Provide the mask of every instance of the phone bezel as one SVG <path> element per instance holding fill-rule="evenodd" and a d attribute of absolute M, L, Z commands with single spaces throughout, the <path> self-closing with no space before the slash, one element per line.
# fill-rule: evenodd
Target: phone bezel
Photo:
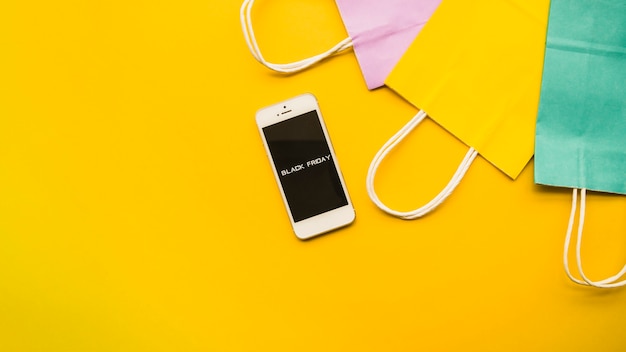
<path fill-rule="evenodd" d="M 256 114 L 256 121 L 274 177 L 279 189 L 293 229 L 297 237 L 301 239 L 308 239 L 350 224 L 355 220 L 355 213 L 334 149 L 316 98 L 311 93 L 306 93 L 287 100 L 258 110 Z M 294 221 L 291 208 L 289 206 L 264 133 L 262 128 L 297 117 L 311 111 L 316 111 L 319 120 L 331 154 L 333 163 L 339 177 L 340 182 L 348 204 L 343 206 L 320 214 L 297 222 Z"/>

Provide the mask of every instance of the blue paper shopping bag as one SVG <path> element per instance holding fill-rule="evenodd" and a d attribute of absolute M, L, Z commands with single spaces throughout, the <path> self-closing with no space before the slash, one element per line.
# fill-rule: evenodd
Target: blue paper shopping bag
<path fill-rule="evenodd" d="M 551 4 L 539 107 L 536 128 L 535 155 L 535 183 L 546 185 L 573 188 L 573 205 L 565 244 L 564 263 L 567 274 L 574 282 L 599 287 L 613 287 L 626 285 L 626 280 L 617 282 L 626 272 L 626 266 L 616 275 L 601 281 L 590 280 L 583 271 L 580 256 L 580 240 L 584 223 L 586 191 L 590 190 L 609 193 L 626 194 L 626 1 L 588 0 L 552 0 Z M 581 204 L 576 251 L 579 280 L 570 273 L 567 258 L 576 209 L 579 189 L 581 193 Z"/>

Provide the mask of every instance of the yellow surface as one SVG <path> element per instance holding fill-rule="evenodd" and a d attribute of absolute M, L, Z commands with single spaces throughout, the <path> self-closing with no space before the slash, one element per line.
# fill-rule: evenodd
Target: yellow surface
<path fill-rule="evenodd" d="M 368 165 L 378 148 L 417 111 L 387 88 L 368 93 L 352 52 L 336 57 L 303 73 L 284 78 L 255 63 L 245 46 L 238 22 L 239 1 L 3 1 L 0 5 L 0 325 L 0 351 L 537 351 L 620 351 L 625 349 L 626 290 L 601 291 L 578 287 L 568 281 L 561 267 L 562 244 L 570 205 L 570 191 L 532 185 L 532 161 L 514 183 L 480 157 L 453 195 L 431 215 L 411 223 L 386 216 L 369 201 L 364 187 Z M 254 123 L 254 112 L 261 107 L 307 91 L 318 97 L 357 212 L 357 222 L 348 228 L 304 243 L 293 235 Z M 382 199 L 397 208 L 409 209 L 432 197 L 446 182 L 467 148 L 429 120 L 382 164 L 377 187 Z M 268 59 L 285 62 L 318 52 L 346 36 L 333 1 L 259 0 L 254 12 L 258 38 Z M 626 260 L 626 197 L 592 194 L 589 200 L 584 252 L 590 277 L 604 277 L 617 271 Z"/>

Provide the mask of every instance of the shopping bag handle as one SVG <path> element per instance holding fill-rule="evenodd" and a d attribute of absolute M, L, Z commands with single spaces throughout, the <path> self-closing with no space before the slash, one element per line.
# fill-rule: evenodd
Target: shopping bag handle
<path fill-rule="evenodd" d="M 328 50 L 312 57 L 295 62 L 283 64 L 279 64 L 268 62 L 263 56 L 257 43 L 255 35 L 253 30 L 251 18 L 251 9 L 255 0 L 244 0 L 240 10 L 240 19 L 244 36 L 248 47 L 255 59 L 265 66 L 275 71 L 285 73 L 292 73 L 300 71 L 309 67 L 323 60 L 328 57 L 346 50 L 353 46 L 352 39 L 349 37 L 343 40 Z"/>
<path fill-rule="evenodd" d="M 582 266 L 581 251 L 581 246 L 585 215 L 586 201 L 586 188 L 581 188 L 581 197 L 579 218 L 576 245 L 576 264 L 578 272 L 582 280 L 574 277 L 570 271 L 568 259 L 569 249 L 574 224 L 574 220 L 577 206 L 578 189 L 573 189 L 572 204 L 564 248 L 564 254 L 563 259 L 564 267 L 568 277 L 574 282 L 583 285 L 592 286 L 598 288 L 612 288 L 626 286 L 626 279 L 620 281 L 616 281 L 626 274 L 626 264 L 619 273 L 606 279 L 598 281 L 591 281 L 585 274 Z"/>
<path fill-rule="evenodd" d="M 403 212 L 394 210 L 385 205 L 379 198 L 375 191 L 374 184 L 375 175 L 382 161 L 393 148 L 399 143 L 416 127 L 425 119 L 427 115 L 425 111 L 420 111 L 399 131 L 384 144 L 372 161 L 369 168 L 366 182 L 367 184 L 367 190 L 370 198 L 380 209 L 389 214 L 407 220 L 414 219 L 425 215 L 433 210 L 443 202 L 454 190 L 460 182 L 476 157 L 478 153 L 474 148 L 470 147 L 467 153 L 452 178 L 439 194 L 423 206 L 415 210 Z"/>

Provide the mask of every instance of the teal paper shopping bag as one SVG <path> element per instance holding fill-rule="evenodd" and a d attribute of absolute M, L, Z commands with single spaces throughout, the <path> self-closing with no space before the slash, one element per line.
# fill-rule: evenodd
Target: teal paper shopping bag
<path fill-rule="evenodd" d="M 585 277 L 580 258 L 580 238 L 583 228 L 586 190 L 626 194 L 626 2 L 602 0 L 551 0 L 544 66 L 536 129 L 535 152 L 535 182 L 539 184 L 573 188 L 573 204 L 565 245 L 564 262 L 567 275 L 577 283 L 600 287 L 613 287 L 625 285 L 626 281 L 616 282 L 626 271 L 626 266 L 616 275 L 605 280 L 593 281 Z M 581 204 L 576 252 L 578 271 L 582 279 L 574 278 L 570 273 L 567 258 L 579 188 L 581 192 Z"/>

